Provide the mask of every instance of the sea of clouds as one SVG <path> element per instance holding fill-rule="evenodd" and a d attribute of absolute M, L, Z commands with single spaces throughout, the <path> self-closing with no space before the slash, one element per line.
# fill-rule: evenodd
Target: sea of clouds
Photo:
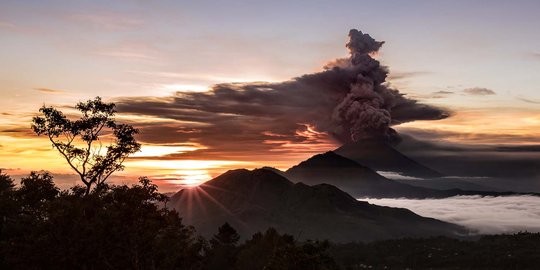
<path fill-rule="evenodd" d="M 359 199 L 373 204 L 394 207 L 407 208 L 420 215 L 434 218 L 461 225 L 474 230 L 480 234 L 488 234 L 513 233 L 522 231 L 535 232 L 540 232 L 540 196 L 502 196 L 498 197 L 484 196 L 458 196 L 442 199 L 423 199 L 385 198 L 381 199 L 365 198 Z"/>

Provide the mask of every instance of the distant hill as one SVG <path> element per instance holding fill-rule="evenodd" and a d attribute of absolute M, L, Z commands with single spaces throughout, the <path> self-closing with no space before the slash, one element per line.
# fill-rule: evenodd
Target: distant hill
<path fill-rule="evenodd" d="M 472 190 L 450 189 L 443 190 L 411 185 L 401 182 L 388 179 L 378 174 L 369 168 L 349 159 L 330 151 L 322 154 L 318 154 L 292 167 L 285 172 L 283 175 L 295 182 L 301 182 L 310 185 L 315 185 L 325 183 L 337 186 L 344 191 L 357 198 L 365 197 L 384 198 L 397 198 L 401 197 L 410 198 L 441 198 L 459 195 L 485 195 L 496 196 L 517 194 L 512 192 L 496 192 Z M 427 180 L 416 180 L 419 181 L 429 181 Z"/>
<path fill-rule="evenodd" d="M 281 232 L 290 234 L 301 239 L 328 239 L 335 242 L 368 241 L 384 239 L 438 235 L 455 236 L 467 232 L 462 227 L 430 218 L 422 217 L 406 209 L 377 206 L 357 200 L 334 186 L 326 184 L 311 186 L 301 183 L 295 184 L 273 171 L 265 169 L 250 170 L 240 169 L 227 172 L 197 187 L 183 189 L 172 196 L 168 206 L 177 210 L 187 223 L 193 225 L 204 235 L 208 236 L 215 233 L 217 227 L 226 222 L 232 224 L 244 238 L 272 226 Z"/>
<path fill-rule="evenodd" d="M 361 164 L 377 171 L 384 171 L 397 172 L 407 176 L 423 178 L 436 178 L 444 175 L 421 164 L 401 153 L 388 143 L 382 140 L 374 139 L 351 143 L 348 143 L 335 150 L 335 153 L 353 160 Z"/>

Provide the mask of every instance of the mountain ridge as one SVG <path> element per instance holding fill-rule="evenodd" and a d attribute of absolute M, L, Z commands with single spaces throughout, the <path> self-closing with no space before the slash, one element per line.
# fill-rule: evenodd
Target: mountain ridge
<path fill-rule="evenodd" d="M 378 139 L 367 139 L 361 141 L 345 144 L 334 150 L 335 153 L 355 161 L 376 171 L 387 171 L 399 173 L 408 176 L 423 178 L 436 178 L 444 176 L 443 174 L 421 164 L 397 150 L 388 142 Z"/>
<path fill-rule="evenodd" d="M 411 185 L 401 181 L 397 181 L 385 178 L 369 168 L 357 162 L 337 154 L 333 150 L 325 153 L 315 155 L 307 160 L 303 161 L 284 172 L 286 177 L 296 182 L 301 182 L 313 185 L 324 183 L 335 185 L 356 198 L 368 197 L 379 198 L 412 198 L 416 199 L 433 198 L 444 198 L 459 195 L 472 195 L 491 196 L 514 195 L 522 193 L 470 190 L 464 190 L 455 188 L 451 189 L 436 189 Z"/>
<path fill-rule="evenodd" d="M 193 225 L 204 235 L 212 235 L 217 227 L 226 222 L 231 224 L 245 237 L 272 226 L 279 231 L 304 239 L 328 239 L 335 242 L 367 241 L 408 237 L 440 235 L 455 236 L 467 233 L 465 229 L 459 226 L 434 219 L 422 217 L 407 209 L 376 206 L 356 199 L 333 185 L 325 184 L 310 186 L 303 183 L 293 183 L 281 175 L 266 169 L 258 169 L 252 170 L 241 169 L 229 171 L 197 187 L 182 190 L 172 196 L 169 206 L 177 210 L 187 224 Z"/>

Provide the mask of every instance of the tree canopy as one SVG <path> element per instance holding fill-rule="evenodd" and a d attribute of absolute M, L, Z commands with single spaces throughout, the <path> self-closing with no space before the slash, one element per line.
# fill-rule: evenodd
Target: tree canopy
<path fill-rule="evenodd" d="M 124 168 L 122 164 L 128 156 L 140 150 L 140 144 L 133 138 L 139 131 L 130 125 L 117 123 L 114 117 L 116 113 L 116 107 L 114 103 L 104 103 L 100 97 L 79 103 L 74 107 L 82 114 L 78 120 L 71 120 L 62 112 L 53 107 L 42 106 L 39 111 L 41 115 L 33 117 L 31 128 L 38 135 L 45 135 L 64 158 L 72 169 L 78 174 L 86 189 L 85 194 L 89 193 L 92 187 L 103 184 L 111 174 Z M 104 137 L 111 139 L 111 143 L 106 146 L 102 145 Z"/>
<path fill-rule="evenodd" d="M 61 192 L 54 184 L 52 176 L 45 172 L 34 172 L 22 179 L 20 185 L 16 185 L 10 177 L 0 173 L 0 269 L 301 269 L 332 269 L 333 261 L 326 254 L 327 246 L 310 243 L 298 243 L 290 236 L 280 234 L 271 229 L 262 234 L 258 234 L 244 244 L 239 244 L 240 237 L 234 228 L 227 224 L 220 227 L 216 235 L 209 241 L 197 235 L 194 227 L 184 225 L 181 218 L 176 211 L 163 207 L 168 197 L 158 192 L 157 187 L 146 178 L 140 178 L 138 184 L 130 186 L 102 184 L 85 196 L 85 187 L 77 186 Z"/>

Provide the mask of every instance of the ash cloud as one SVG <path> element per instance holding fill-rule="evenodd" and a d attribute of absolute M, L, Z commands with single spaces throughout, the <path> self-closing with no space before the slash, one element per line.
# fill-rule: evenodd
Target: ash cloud
<path fill-rule="evenodd" d="M 500 183 L 484 183 L 487 185 L 496 184 L 500 189 L 524 192 L 540 192 L 540 144 L 540 139 L 536 136 L 508 134 L 483 134 L 467 135 L 468 144 L 451 142 L 451 138 L 466 136 L 462 133 L 427 130 L 420 130 L 412 128 L 400 129 L 402 136 L 402 142 L 395 147 L 400 152 L 421 163 L 446 175 L 455 175 L 463 177 L 486 177 L 509 180 Z M 485 141 L 488 137 L 495 141 Z M 501 140 L 508 144 L 500 144 Z"/>
<path fill-rule="evenodd" d="M 388 69 L 373 57 L 385 42 L 374 39 L 369 35 L 354 29 L 349 32 L 349 41 L 346 45 L 349 51 L 349 57 L 336 59 L 325 66 L 323 71 L 300 76 L 287 81 L 272 83 L 265 82 L 217 84 L 213 86 L 209 92 L 177 92 L 173 97 L 163 98 L 142 97 L 121 99 L 117 101 L 120 112 L 172 119 L 183 123 L 181 127 L 166 127 L 178 131 L 172 137 L 176 140 L 194 140 L 211 147 L 219 145 L 223 148 L 225 139 L 230 144 L 231 140 L 250 144 L 290 142 L 299 143 L 309 142 L 309 137 L 304 131 L 308 129 L 327 134 L 342 143 L 374 137 L 382 137 L 394 142 L 400 139 L 392 126 L 407 122 L 419 120 L 434 120 L 446 118 L 449 114 L 446 110 L 418 102 L 386 84 Z M 180 132 L 189 128 L 190 132 Z M 151 126 L 145 128 L 157 128 Z"/>

